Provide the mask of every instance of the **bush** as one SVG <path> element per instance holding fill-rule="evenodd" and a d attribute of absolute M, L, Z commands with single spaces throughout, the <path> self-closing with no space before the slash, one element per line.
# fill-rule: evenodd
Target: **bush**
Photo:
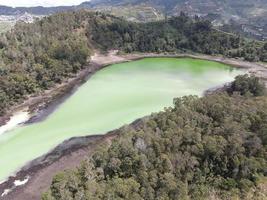
<path fill-rule="evenodd" d="M 266 93 L 264 92 L 266 92 L 264 83 L 261 82 L 259 78 L 253 75 L 250 76 L 246 74 L 247 75 L 240 75 L 236 77 L 234 82 L 231 85 L 231 86 L 228 91 L 231 95 L 232 94 L 236 92 L 240 93 L 242 95 L 262 96 Z"/>
<path fill-rule="evenodd" d="M 210 199 L 213 194 L 217 195 L 219 199 L 229 199 L 233 194 L 241 199 L 252 189 L 254 194 L 260 193 L 257 188 L 258 177 L 266 175 L 267 163 L 266 157 L 267 147 L 263 145 L 265 136 L 261 133 L 266 132 L 267 112 L 267 102 L 265 97 L 251 98 L 236 95 L 232 96 L 225 94 L 218 94 L 199 98 L 192 96 L 175 99 L 175 106 L 162 112 L 155 114 L 144 120 L 138 126 L 119 129 L 120 136 L 113 140 L 108 150 L 102 149 L 98 150 L 89 162 L 83 164 L 75 178 L 66 174 L 65 176 L 55 177 L 48 193 L 57 200 L 76 200 L 77 190 L 81 196 L 86 196 L 90 199 L 106 200 L 111 199 L 125 200 L 137 199 L 158 200 L 197 199 L 201 200 Z M 71 181 L 76 182 L 75 187 L 65 187 Z M 58 197 L 59 193 L 68 195 L 63 197 Z M 92 174 L 88 180 L 88 173 Z M 44 196 L 43 200 L 49 199 Z"/>

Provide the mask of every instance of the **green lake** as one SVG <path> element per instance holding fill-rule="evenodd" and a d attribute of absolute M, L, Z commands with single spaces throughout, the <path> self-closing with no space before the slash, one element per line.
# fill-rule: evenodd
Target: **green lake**
<path fill-rule="evenodd" d="M 147 58 L 141 60 L 112 65 L 99 71 L 94 75 L 84 84 L 78 88 L 76 92 L 57 108 L 48 118 L 41 122 L 33 124 L 22 126 L 0 135 L 0 181 L 3 180 L 23 166 L 28 162 L 44 154 L 63 141 L 72 137 L 77 136 L 100 134 L 104 134 L 108 131 L 118 128 L 137 119 L 155 112 L 163 110 L 164 107 L 172 106 L 173 98 L 192 94 L 201 96 L 205 90 L 232 81 L 236 75 L 245 73 L 244 71 L 227 66 L 219 63 L 208 61 L 185 58 L 178 59 L 174 58 Z"/>

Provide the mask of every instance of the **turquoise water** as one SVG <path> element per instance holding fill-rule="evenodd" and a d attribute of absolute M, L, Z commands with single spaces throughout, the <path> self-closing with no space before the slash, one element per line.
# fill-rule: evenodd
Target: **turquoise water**
<path fill-rule="evenodd" d="M 0 136 L 0 182 L 30 161 L 44 154 L 63 141 L 72 137 L 97 134 L 103 134 L 109 131 L 120 127 L 142 117 L 161 110 L 165 107 L 172 106 L 173 98 L 191 94 L 200 95 L 207 89 L 232 81 L 236 75 L 244 72 L 219 63 L 207 61 L 183 58 L 184 59 L 166 58 L 148 58 L 142 60 L 119 64 L 109 66 L 101 70 L 94 75 L 84 84 L 53 113 L 48 118 L 41 122 L 17 128 Z"/>

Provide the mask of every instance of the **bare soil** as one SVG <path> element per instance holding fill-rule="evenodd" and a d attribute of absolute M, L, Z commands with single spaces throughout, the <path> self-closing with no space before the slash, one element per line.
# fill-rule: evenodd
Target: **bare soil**
<path fill-rule="evenodd" d="M 11 192 L 6 195 L 2 197 L 0 196 L 0 199 L 5 200 L 34 200 L 41 199 L 41 195 L 48 190 L 54 176 L 58 173 L 62 171 L 73 169 L 78 166 L 81 162 L 91 156 L 97 146 L 103 144 L 108 145 L 112 142 L 110 141 L 117 135 L 113 134 L 108 134 L 104 136 L 92 136 L 83 138 L 83 143 L 79 145 L 79 141 L 75 141 L 75 138 L 71 139 L 65 143 L 64 147 L 68 146 L 62 150 L 60 145 L 49 154 L 43 157 L 36 160 L 25 170 L 20 171 L 15 177 L 11 177 L 8 181 L 0 185 L 0 194 L 1 194 L 7 189 L 11 189 Z M 14 180 L 24 180 L 26 176 L 29 177 L 29 181 L 25 185 L 14 187 Z"/>

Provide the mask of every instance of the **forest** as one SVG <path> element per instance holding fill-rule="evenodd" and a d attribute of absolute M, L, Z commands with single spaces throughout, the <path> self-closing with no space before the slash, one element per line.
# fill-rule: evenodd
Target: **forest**
<path fill-rule="evenodd" d="M 262 185 L 267 183 L 267 101 L 265 88 L 258 78 L 244 75 L 237 77 L 226 92 L 221 92 L 203 97 L 189 96 L 174 99 L 174 106 L 143 119 L 138 126 L 126 126 L 118 130 L 118 136 L 112 142 L 111 146 L 107 145 L 102 146 L 76 169 L 63 172 L 55 176 L 48 192 L 43 195 L 42 200 L 161 200 L 188 200 L 221 199 L 264 200 L 266 194 Z"/>
<path fill-rule="evenodd" d="M 20 22 L 10 31 L 0 36 L 0 116 L 4 115 L 7 109 L 11 106 L 21 102 L 30 95 L 36 94 L 50 88 L 54 85 L 61 82 L 67 78 L 72 77 L 85 67 L 90 67 L 90 56 L 95 49 L 100 49 L 104 51 L 111 49 L 118 49 L 126 53 L 137 52 L 152 52 L 159 53 L 166 52 L 181 53 L 183 52 L 215 55 L 219 54 L 227 57 L 242 58 L 249 61 L 267 61 L 267 43 L 264 44 L 260 42 L 247 40 L 239 36 L 230 35 L 214 30 L 209 21 L 203 20 L 197 17 L 191 18 L 182 13 L 177 17 L 173 17 L 162 21 L 146 23 L 139 23 L 129 22 L 120 18 L 98 12 L 82 11 L 60 13 L 46 17 L 31 24 Z"/>
<path fill-rule="evenodd" d="M 210 198 L 227 199 L 264 199 L 262 184 L 267 184 L 267 103 L 265 87 L 257 77 L 245 75 L 237 77 L 227 90 L 203 97 L 189 96 L 174 99 L 174 106 L 141 120 L 137 126 L 126 126 L 118 130 L 118 137 L 112 142 L 111 146 L 102 146 L 77 169 L 63 172 L 55 176 L 48 192 L 43 195 L 42 200 L 105 200 L 116 199 L 139 200 L 143 199 L 147 200 L 206 199 Z M 130 22 L 120 18 L 98 12 L 82 11 L 59 13 L 46 17 L 31 24 L 20 22 L 10 31 L 0 35 L 0 116 L 4 115 L 11 106 L 19 103 L 31 95 L 40 93 L 69 78 L 73 77 L 82 69 L 90 67 L 90 57 L 96 49 L 105 52 L 111 49 L 117 49 L 125 53 L 143 52 L 166 53 L 195 53 L 222 56 L 256 62 L 267 62 L 267 43 L 247 39 L 240 36 L 224 33 L 214 29 L 209 21 L 196 17 L 192 18 L 182 13 L 178 16 L 155 22 L 143 23 Z"/>

